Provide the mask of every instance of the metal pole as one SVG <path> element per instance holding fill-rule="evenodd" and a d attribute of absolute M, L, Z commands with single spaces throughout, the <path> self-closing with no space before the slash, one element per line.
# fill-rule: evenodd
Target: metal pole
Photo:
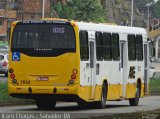
<path fill-rule="evenodd" d="M 157 25 L 157 29 L 159 29 L 160 23 L 160 19 L 158 18 L 156 18 L 157 22 L 158 22 Z"/>
<path fill-rule="evenodd" d="M 131 11 L 131 28 L 133 25 L 133 0 L 132 0 Z"/>
<path fill-rule="evenodd" d="M 150 22 L 149 17 L 150 13 L 149 15 L 149 4 L 148 6 L 148 33 L 149 31 L 149 27 L 150 23 L 149 22 Z"/>
<path fill-rule="evenodd" d="M 45 5 L 45 0 L 43 0 L 42 7 L 42 18 L 44 18 Z"/>

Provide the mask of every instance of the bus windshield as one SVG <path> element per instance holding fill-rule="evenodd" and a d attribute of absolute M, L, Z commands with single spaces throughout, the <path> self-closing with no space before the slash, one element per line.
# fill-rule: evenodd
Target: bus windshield
<path fill-rule="evenodd" d="M 75 52 L 76 47 L 75 42 L 75 34 L 73 28 L 70 24 L 49 24 L 45 23 L 41 24 L 36 23 L 32 23 L 30 24 L 18 24 L 15 28 L 14 33 L 13 31 L 12 47 L 12 51 L 21 52 L 27 55 L 34 56 L 49 56 L 58 55 L 69 52 Z"/>

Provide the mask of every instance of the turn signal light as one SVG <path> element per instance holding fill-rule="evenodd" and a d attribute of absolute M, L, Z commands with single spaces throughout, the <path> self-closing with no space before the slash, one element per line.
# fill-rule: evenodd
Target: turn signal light
<path fill-rule="evenodd" d="M 14 71 L 11 67 L 9 70 L 9 73 L 13 73 Z"/>
<path fill-rule="evenodd" d="M 14 79 L 15 77 L 16 76 L 12 73 L 10 76 L 10 78 Z"/>
<path fill-rule="evenodd" d="M 71 79 L 76 79 L 76 75 L 74 74 L 72 74 L 71 77 Z"/>
<path fill-rule="evenodd" d="M 77 74 L 78 73 L 77 69 L 73 69 L 72 72 L 73 74 Z"/>
<path fill-rule="evenodd" d="M 15 27 L 16 24 L 14 23 L 12 23 L 12 27 Z"/>

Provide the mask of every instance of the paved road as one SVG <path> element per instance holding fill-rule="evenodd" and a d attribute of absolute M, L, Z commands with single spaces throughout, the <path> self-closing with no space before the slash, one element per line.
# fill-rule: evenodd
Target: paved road
<path fill-rule="evenodd" d="M 118 113 L 130 113 L 138 111 L 145 111 L 159 109 L 160 107 L 160 96 L 153 96 L 149 97 L 141 98 L 139 106 L 133 107 L 129 106 L 129 105 L 128 101 L 121 101 L 115 102 L 111 101 L 106 103 L 106 108 L 104 109 L 86 109 L 78 107 L 76 103 L 59 103 L 57 104 L 55 109 L 47 111 L 43 110 L 37 110 L 36 106 L 35 105 L 19 106 L 12 106 L 0 107 L 0 112 L 11 113 L 31 113 L 40 114 L 50 113 L 54 114 L 63 113 L 71 113 L 71 117 L 77 118 L 75 117 L 79 116 L 77 117 L 83 117 L 100 116 L 108 115 Z"/>
<path fill-rule="evenodd" d="M 4 74 L 0 74 L 0 82 L 7 82 L 7 76 L 6 78 Z"/>

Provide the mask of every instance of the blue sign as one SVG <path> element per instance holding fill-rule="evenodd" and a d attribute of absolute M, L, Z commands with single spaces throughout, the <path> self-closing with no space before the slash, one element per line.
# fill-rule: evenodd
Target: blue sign
<path fill-rule="evenodd" d="M 12 52 L 12 61 L 20 61 L 20 52 Z"/>

